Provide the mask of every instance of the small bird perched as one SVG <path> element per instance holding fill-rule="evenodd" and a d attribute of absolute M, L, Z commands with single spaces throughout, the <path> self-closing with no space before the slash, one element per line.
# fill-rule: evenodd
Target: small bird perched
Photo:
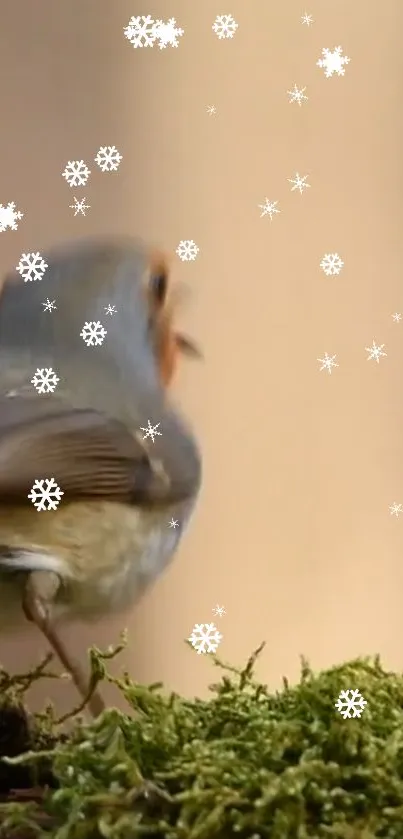
<path fill-rule="evenodd" d="M 198 354 L 192 342 L 174 332 L 172 307 L 168 305 L 168 274 L 165 262 L 129 238 L 107 241 L 85 241 L 61 247 L 43 257 L 48 266 L 42 282 L 23 284 L 14 272 L 5 278 L 0 301 L 0 632 L 12 629 L 26 617 L 37 624 L 71 675 L 84 699 L 89 685 L 63 643 L 58 623 L 64 619 L 95 619 L 112 612 L 121 612 L 134 604 L 170 561 L 195 505 L 201 483 L 201 464 L 197 443 L 164 392 L 175 371 L 178 351 Z M 37 510 L 28 497 L 36 480 L 53 478 L 63 494 L 57 509 Z M 38 393 L 31 382 L 37 370 L 51 369 L 60 380 L 52 393 Z M 86 344 L 82 335 L 84 325 L 98 323 L 107 329 L 102 344 Z M 48 295 L 57 299 L 57 310 L 49 314 L 43 312 L 42 300 Z M 88 701 L 91 712 L 96 716 L 104 707 L 98 692 Z M 116 313 L 105 323 L 105 309 L 112 304 Z M 173 518 L 179 527 L 168 526 Z"/>

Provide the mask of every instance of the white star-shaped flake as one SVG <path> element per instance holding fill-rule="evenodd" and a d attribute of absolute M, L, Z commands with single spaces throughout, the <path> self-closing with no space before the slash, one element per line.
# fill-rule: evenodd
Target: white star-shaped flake
<path fill-rule="evenodd" d="M 320 358 L 316 359 L 321 363 L 320 371 L 327 370 L 331 375 L 332 368 L 339 367 L 339 364 L 335 362 L 336 355 L 331 356 L 330 357 L 326 351 L 324 358 Z"/>
<path fill-rule="evenodd" d="M 377 345 L 376 346 L 375 341 L 372 342 L 372 347 L 365 347 L 366 351 L 370 353 L 369 354 L 366 360 L 376 360 L 379 365 L 380 356 L 386 357 L 387 353 L 383 352 L 383 348 L 385 347 L 385 344 Z"/>

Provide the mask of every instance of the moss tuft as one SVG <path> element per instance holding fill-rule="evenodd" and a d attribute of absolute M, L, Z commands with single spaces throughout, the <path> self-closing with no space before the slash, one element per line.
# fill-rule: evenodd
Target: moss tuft
<path fill-rule="evenodd" d="M 139 837 L 179 839 L 311 839 L 403 839 L 403 675 L 385 672 L 379 659 L 358 659 L 317 674 L 302 660 L 300 683 L 291 687 L 284 678 L 283 690 L 273 693 L 254 679 L 254 666 L 263 644 L 241 670 L 212 659 L 222 672 L 220 681 L 212 686 L 209 700 L 187 700 L 175 694 L 165 695 L 158 684 L 145 687 L 133 682 L 127 673 L 117 680 L 106 673 L 106 662 L 117 650 L 90 650 L 94 686 L 101 678 L 115 682 L 132 709 L 129 715 L 112 708 L 91 724 L 76 716 L 67 735 L 49 708 L 44 714 L 29 716 L 22 701 L 27 686 L 38 678 L 52 677 L 44 663 L 31 675 L 12 678 L 0 671 L 0 800 L 0 838 L 5 839 L 102 839 L 135 839 Z M 344 720 L 334 709 L 339 692 L 356 687 L 368 702 L 361 718 Z"/>

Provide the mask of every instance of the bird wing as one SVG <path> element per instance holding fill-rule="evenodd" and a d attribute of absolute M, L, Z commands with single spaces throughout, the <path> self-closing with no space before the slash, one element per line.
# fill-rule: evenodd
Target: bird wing
<path fill-rule="evenodd" d="M 0 503 L 27 503 L 27 496 L 36 480 L 53 478 L 64 494 L 63 501 L 85 499 L 101 499 L 137 504 L 170 503 L 170 482 L 163 470 L 156 468 L 140 439 L 130 432 L 123 423 L 93 410 L 77 410 L 49 405 L 49 409 L 39 400 L 8 397 L 0 400 Z"/>

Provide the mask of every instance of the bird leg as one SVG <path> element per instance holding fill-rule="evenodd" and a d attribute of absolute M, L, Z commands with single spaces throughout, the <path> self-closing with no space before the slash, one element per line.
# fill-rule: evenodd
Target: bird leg
<path fill-rule="evenodd" d="M 99 716 L 105 708 L 104 702 L 96 689 L 91 695 L 88 683 L 81 668 L 70 656 L 53 623 L 51 616 L 51 606 L 60 587 L 60 578 L 53 571 L 33 571 L 29 575 L 25 588 L 22 606 L 27 619 L 35 624 L 45 637 L 59 659 L 65 670 L 69 672 L 83 700 L 83 706 L 87 705 L 93 717 Z"/>

